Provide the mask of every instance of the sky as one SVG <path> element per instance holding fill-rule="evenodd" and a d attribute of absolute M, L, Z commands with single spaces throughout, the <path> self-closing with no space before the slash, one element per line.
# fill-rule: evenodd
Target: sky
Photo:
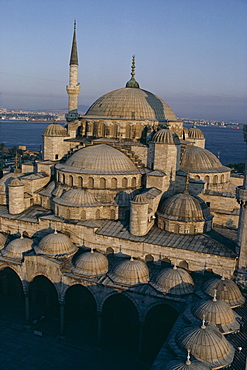
<path fill-rule="evenodd" d="M 132 54 L 136 56 L 136 78 L 141 88 L 152 92 L 164 100 L 174 111 L 178 117 L 209 119 L 232 121 L 247 123 L 247 0 L 51 0 L 0 0 L 0 108 L 16 109 L 43 110 L 66 109 L 68 102 L 66 90 L 69 76 L 69 62 L 73 32 L 74 18 L 77 22 L 77 40 L 79 60 L 79 80 L 81 87 L 78 104 L 89 106 L 100 96 L 110 91 L 124 87 L 130 76 Z"/>

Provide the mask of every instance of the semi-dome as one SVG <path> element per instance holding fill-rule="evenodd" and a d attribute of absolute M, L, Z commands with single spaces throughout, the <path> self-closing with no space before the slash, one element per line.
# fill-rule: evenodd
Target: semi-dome
<path fill-rule="evenodd" d="M 56 136 L 65 137 L 69 136 L 65 127 L 62 126 L 55 121 L 51 124 L 46 127 L 44 131 L 44 136 Z"/>
<path fill-rule="evenodd" d="M 222 300 L 226 302 L 232 307 L 236 307 L 244 304 L 245 300 L 245 299 L 242 295 L 239 288 L 238 287 L 232 280 L 222 277 L 221 279 L 217 278 L 214 278 L 209 280 L 204 283 L 204 291 L 209 295 L 214 298 L 215 290 L 217 290 L 216 298 Z"/>
<path fill-rule="evenodd" d="M 104 275 L 108 272 L 108 260 L 106 256 L 105 256 L 101 253 L 92 251 L 91 249 L 91 252 L 86 252 L 80 255 L 75 262 L 75 267 L 73 268 L 73 272 L 78 275 L 89 277 L 96 277 Z"/>
<path fill-rule="evenodd" d="M 148 203 L 148 201 L 146 197 L 142 194 L 138 194 L 134 197 L 133 202 L 140 203 Z"/>
<path fill-rule="evenodd" d="M 69 237 L 66 235 L 61 233 L 57 233 L 55 230 L 55 232 L 47 235 L 40 241 L 39 245 L 35 249 L 35 250 L 37 254 L 42 254 L 51 257 L 64 257 L 69 256 L 73 254 L 77 251 L 77 249 L 71 241 Z"/>
<path fill-rule="evenodd" d="M 196 127 L 191 127 L 188 131 L 188 137 L 191 139 L 203 139 L 205 138 L 203 132 L 199 129 Z"/>
<path fill-rule="evenodd" d="M 187 350 L 190 350 L 192 355 L 198 360 L 204 362 L 211 367 L 216 368 L 220 368 L 225 366 L 229 364 L 233 361 L 234 353 L 234 349 L 232 346 L 219 331 L 215 326 L 205 325 L 203 321 L 202 327 L 188 327 L 179 332 L 176 337 L 176 341 L 179 346 Z"/>
<path fill-rule="evenodd" d="M 81 149 L 75 153 L 66 161 L 65 165 L 69 166 L 92 173 L 99 174 L 112 174 L 135 173 L 139 173 L 135 165 L 125 154 L 118 150 L 112 147 L 105 144 L 100 144 L 98 145 L 92 145 Z"/>
<path fill-rule="evenodd" d="M 194 283 L 192 278 L 188 272 L 182 268 L 178 268 L 175 266 L 172 268 L 167 268 L 161 271 L 158 275 L 153 285 L 157 290 L 163 293 L 177 295 L 191 294 L 194 290 Z"/>
<path fill-rule="evenodd" d="M 223 332 L 229 332 L 234 331 L 239 329 L 239 324 L 236 320 L 236 316 L 228 303 L 215 298 L 208 300 L 203 300 L 196 303 L 192 308 L 192 313 L 197 317 L 202 320 L 204 319 L 211 324 L 216 326 Z"/>
<path fill-rule="evenodd" d="M 21 237 L 13 240 L 8 244 L 7 245 L 1 252 L 4 257 L 16 260 L 21 260 L 23 257 L 23 253 L 28 251 L 32 249 L 33 240 L 32 242 L 32 240 L 28 238 L 24 238 L 22 235 Z"/>
<path fill-rule="evenodd" d="M 94 206 L 98 205 L 98 203 L 90 192 L 84 189 L 79 188 L 77 189 L 71 189 L 65 192 L 60 198 L 56 198 L 54 199 L 55 203 L 57 203 L 63 205 L 80 207 L 81 206 Z"/>
<path fill-rule="evenodd" d="M 18 186 L 16 187 L 20 186 L 24 186 L 24 185 L 18 178 L 14 178 L 14 180 L 13 178 L 9 184 L 9 186 L 14 186 L 12 187 Z"/>
<path fill-rule="evenodd" d="M 0 193 L 5 193 L 8 186 L 11 182 L 13 179 L 17 178 L 21 175 L 20 173 L 12 172 L 10 173 L 9 173 L 3 176 L 0 180 Z"/>
<path fill-rule="evenodd" d="M 193 145 L 188 145 L 186 150 L 182 158 L 180 169 L 186 172 L 228 172 L 230 171 L 228 167 L 223 166 L 219 160 L 214 154 L 207 150 Z"/>
<path fill-rule="evenodd" d="M 115 119 L 141 120 L 162 121 L 177 121 L 177 117 L 172 110 L 162 99 L 150 92 L 139 88 L 132 88 L 137 86 L 130 86 L 112 91 L 102 96 L 93 103 L 87 111 L 85 116 L 88 117 Z"/>
<path fill-rule="evenodd" d="M 152 140 L 154 143 L 167 144 L 179 144 L 180 141 L 179 140 L 178 135 L 171 130 L 165 128 L 158 131 L 153 135 Z"/>
<path fill-rule="evenodd" d="M 119 284 L 129 286 L 142 283 L 148 283 L 149 279 L 149 270 L 146 264 L 142 261 L 131 258 L 130 260 L 126 260 L 117 265 L 113 271 L 113 272 L 109 273 L 110 278 L 116 283 Z"/>
<path fill-rule="evenodd" d="M 158 214 L 168 219 L 186 222 L 195 221 L 202 221 L 206 219 L 212 218 L 209 210 L 205 202 L 200 198 L 196 196 L 190 194 L 186 192 L 183 193 L 175 194 L 161 203 L 158 210 Z"/>

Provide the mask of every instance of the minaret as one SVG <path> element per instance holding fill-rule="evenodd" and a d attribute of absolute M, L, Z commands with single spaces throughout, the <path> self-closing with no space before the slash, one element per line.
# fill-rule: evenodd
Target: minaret
<path fill-rule="evenodd" d="M 77 46 L 76 39 L 76 20 L 74 23 L 74 30 L 72 46 L 71 52 L 70 63 L 70 68 L 69 85 L 65 86 L 68 94 L 68 114 L 66 114 L 66 118 L 67 122 L 75 121 L 78 117 L 78 111 L 77 113 L 78 105 L 78 96 L 80 92 L 80 87 L 78 81 L 78 65 L 79 67 L 78 60 Z"/>
<path fill-rule="evenodd" d="M 244 178 L 244 182 L 242 187 L 238 187 L 236 193 L 237 200 L 240 205 L 240 210 L 238 230 L 238 240 L 237 240 L 239 256 L 238 265 L 238 278 L 242 280 L 246 280 L 247 284 L 247 153 L 246 155 L 245 169 Z M 243 126 L 244 135 L 244 139 L 247 145 L 247 125 Z"/>

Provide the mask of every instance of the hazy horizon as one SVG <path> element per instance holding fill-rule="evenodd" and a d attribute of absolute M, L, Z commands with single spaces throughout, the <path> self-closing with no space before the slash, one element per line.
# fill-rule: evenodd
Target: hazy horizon
<path fill-rule="evenodd" d="M 0 107 L 10 109 L 49 110 L 64 109 L 67 105 L 66 87 L 69 75 L 69 61 L 73 30 L 73 20 L 77 18 L 77 39 L 79 59 L 79 81 L 82 85 L 78 104 L 89 106 L 100 96 L 110 91 L 123 87 L 129 79 L 132 53 L 136 55 L 136 79 L 142 88 L 159 96 L 170 106 L 178 117 L 198 118 L 245 122 L 247 115 L 247 35 L 247 2 L 239 0 L 208 0 L 202 3 L 195 0 L 136 0 L 120 2 L 114 0 L 72 1 L 59 0 L 36 2 L 31 1 L 3 0 L 1 4 L 0 45 L 1 58 L 0 73 Z"/>

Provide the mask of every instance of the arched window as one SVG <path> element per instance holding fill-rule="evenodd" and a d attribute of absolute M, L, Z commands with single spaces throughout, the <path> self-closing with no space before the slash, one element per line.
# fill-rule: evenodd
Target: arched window
<path fill-rule="evenodd" d="M 106 254 L 113 254 L 114 252 L 113 248 L 109 247 L 106 249 Z"/>
<path fill-rule="evenodd" d="M 150 262 L 154 261 L 154 257 L 150 254 L 149 254 L 145 256 L 145 260 L 146 262 Z"/>
<path fill-rule="evenodd" d="M 88 187 L 90 188 L 94 188 L 94 179 L 91 177 L 89 177 L 88 182 Z"/>
<path fill-rule="evenodd" d="M 100 188 L 101 188 L 105 189 L 106 187 L 106 179 L 104 178 L 100 178 Z"/>
<path fill-rule="evenodd" d="M 100 219 L 100 211 L 98 208 L 96 211 L 96 219 Z"/>
<path fill-rule="evenodd" d="M 65 174 L 62 174 L 62 181 L 61 181 L 64 185 L 65 183 Z"/>
<path fill-rule="evenodd" d="M 207 175 L 206 177 L 205 175 L 204 181 L 207 182 L 208 185 L 210 181 L 210 177 Z"/>
<path fill-rule="evenodd" d="M 224 183 L 224 174 L 222 174 L 221 177 L 221 183 Z"/>
<path fill-rule="evenodd" d="M 112 209 L 110 212 L 110 218 L 115 220 L 115 210 Z"/>
<path fill-rule="evenodd" d="M 68 180 L 69 184 L 67 185 L 73 186 L 73 176 L 71 175 L 69 175 L 69 179 Z"/>
<path fill-rule="evenodd" d="M 111 181 L 111 187 L 112 189 L 116 189 L 117 187 L 117 179 L 116 178 L 112 178 Z"/>
<path fill-rule="evenodd" d="M 118 136 L 118 125 L 116 124 L 115 123 L 112 127 L 112 136 L 115 138 L 119 137 Z"/>
<path fill-rule="evenodd" d="M 189 267 L 187 262 L 186 261 L 182 261 L 179 263 L 179 267 L 186 269 L 188 269 L 188 267 Z"/>
<path fill-rule="evenodd" d="M 126 125 L 126 136 L 125 134 L 126 138 L 131 138 L 131 127 L 128 123 L 128 125 Z"/>
<path fill-rule="evenodd" d="M 200 180 L 200 176 L 198 175 L 196 175 L 195 178 L 196 179 Z"/>
<path fill-rule="evenodd" d="M 180 224 L 175 224 L 174 227 L 174 233 L 179 233 L 180 226 L 178 225 Z"/>
<path fill-rule="evenodd" d="M 122 180 L 122 187 L 125 188 L 128 186 L 128 181 L 126 177 L 125 176 Z"/>
<path fill-rule="evenodd" d="M 83 187 L 83 179 L 80 175 L 78 178 L 78 185 L 79 187 Z"/>
<path fill-rule="evenodd" d="M 213 183 L 214 185 L 218 183 L 218 176 L 216 175 L 214 175 L 213 179 Z"/>
<path fill-rule="evenodd" d="M 136 177 L 133 177 L 131 180 L 131 185 L 132 187 L 136 187 Z"/>
<path fill-rule="evenodd" d="M 83 210 L 81 212 L 81 220 L 86 220 L 86 212 L 87 211 Z"/>

